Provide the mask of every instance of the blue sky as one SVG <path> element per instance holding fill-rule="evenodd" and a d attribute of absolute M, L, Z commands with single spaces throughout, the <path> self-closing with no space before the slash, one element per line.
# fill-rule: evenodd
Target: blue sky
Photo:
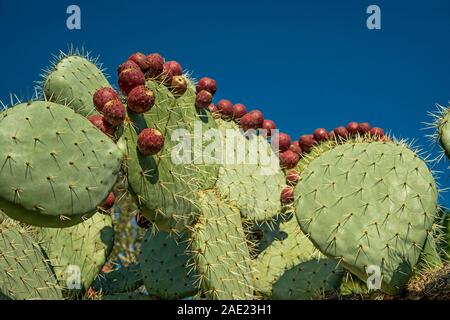
<path fill-rule="evenodd" d="M 177 60 L 197 77 L 210 76 L 217 80 L 219 87 L 216 98 L 226 98 L 263 111 L 266 117 L 274 120 L 281 130 L 296 138 L 302 134 L 311 132 L 317 127 L 333 128 L 351 121 L 366 121 L 389 130 L 397 137 L 413 139 L 433 156 L 437 156 L 438 148 L 431 148 L 423 130 L 423 122 L 429 120 L 427 112 L 435 109 L 434 103 L 446 104 L 450 99 L 450 1 L 334 1 L 330 0 L 288 1 L 175 1 L 35 1 L 4 1 L 0 1 L 0 20 L 2 75 L 0 79 L 0 99 L 7 100 L 10 91 L 26 99 L 33 91 L 33 82 L 39 79 L 40 71 L 47 66 L 52 54 L 67 48 L 68 44 L 81 45 L 98 55 L 111 75 L 111 82 L 116 83 L 115 67 L 134 51 L 161 52 L 167 59 Z M 71 3 L 81 7 L 82 30 L 71 31 L 66 28 L 66 9 Z M 381 7 L 382 30 L 368 30 L 366 26 L 366 9 L 371 3 Z M 439 181 L 442 187 L 449 187 L 447 161 L 443 161 L 433 167 L 441 172 Z M 450 196 L 444 194 L 443 202 L 450 206 Z"/>

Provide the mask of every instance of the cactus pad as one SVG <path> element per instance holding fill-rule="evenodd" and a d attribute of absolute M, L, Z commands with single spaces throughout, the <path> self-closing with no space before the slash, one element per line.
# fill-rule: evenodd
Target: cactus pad
<path fill-rule="evenodd" d="M 277 213 L 281 211 L 280 195 L 282 190 L 285 185 L 285 177 L 279 165 L 279 161 L 271 147 L 262 136 L 253 136 L 248 139 L 238 131 L 239 127 L 233 122 L 218 119 L 217 121 L 223 137 L 227 137 L 225 141 L 222 145 L 223 149 L 224 163 L 220 168 L 217 186 L 223 197 L 235 203 L 240 209 L 243 216 L 249 219 L 258 221 L 270 219 Z M 229 154 L 227 146 L 228 140 L 233 142 L 235 156 L 232 163 L 226 161 Z M 238 162 L 238 149 L 245 150 L 242 154 L 247 159 L 254 159 L 257 161 L 252 161 Z M 233 134 L 233 138 L 229 139 L 229 133 Z M 258 150 L 264 150 L 260 153 Z"/>
<path fill-rule="evenodd" d="M 251 265 L 250 257 L 239 212 L 219 199 L 215 192 L 207 191 L 200 196 L 200 204 L 202 213 L 192 230 L 191 249 L 194 256 L 193 261 L 197 269 L 200 285 L 207 298 L 220 300 L 229 299 L 253 299 L 253 271 Z"/>
<path fill-rule="evenodd" d="M 96 91 L 103 87 L 111 87 L 108 81 L 95 64 L 88 59 L 84 57 L 76 55 L 64 55 L 48 72 L 44 81 L 44 93 L 46 98 L 51 101 L 57 103 L 70 106 L 76 112 L 86 117 L 92 114 L 97 113 L 93 104 L 93 96 Z"/>
<path fill-rule="evenodd" d="M 188 246 L 186 234 L 182 233 L 180 236 L 163 231 L 153 234 L 150 229 L 144 236 L 139 258 L 142 276 L 146 288 L 149 293 L 164 299 L 178 299 L 187 297 L 197 294 L 198 288 L 194 286 L 195 279 L 195 272 L 188 267 L 189 256 L 186 251 Z"/>
<path fill-rule="evenodd" d="M 36 101 L 17 105 L 0 114 L 0 163 L 0 208 L 11 217 L 27 224 L 48 227 L 58 227 L 74 225 L 96 211 L 98 206 L 104 201 L 116 180 L 121 164 L 121 153 L 114 143 L 94 127 L 90 122 L 67 107 L 49 102 Z"/>
<path fill-rule="evenodd" d="M 39 245 L 35 243 L 30 231 L 21 227 L 16 223 L 4 223 L 0 225 L 0 298 L 17 300 L 34 299 L 38 299 L 53 300 L 62 299 L 62 294 L 57 285 L 56 277 L 47 263 Z"/>
<path fill-rule="evenodd" d="M 383 276 L 382 291 L 391 294 L 397 294 L 402 290 L 419 258 L 422 249 L 435 217 L 437 205 L 437 190 L 431 173 L 424 162 L 404 144 L 392 143 L 371 142 L 373 143 L 348 143 L 334 147 L 318 155 L 306 165 L 300 175 L 300 180 L 295 190 L 296 199 L 295 203 L 296 215 L 302 229 L 322 252 L 329 256 L 339 259 L 347 269 L 364 281 L 368 278 L 364 268 L 373 265 L 380 267 Z"/>
<path fill-rule="evenodd" d="M 93 287 L 94 290 L 108 295 L 111 294 L 123 293 L 133 291 L 139 288 L 143 283 L 141 271 L 141 268 L 139 264 L 130 264 L 132 265 L 125 266 L 107 273 L 101 273 L 95 280 Z"/>
<path fill-rule="evenodd" d="M 278 226 L 271 230 L 267 225 L 262 225 L 261 230 L 264 235 L 263 245 L 264 249 L 254 261 L 254 266 L 257 271 L 255 284 L 256 292 L 266 298 L 286 300 L 308 300 L 323 297 L 325 293 L 334 291 L 339 287 L 343 271 L 338 265 L 337 261 L 324 257 L 301 231 L 295 218 L 292 214 L 283 214 L 278 218 L 279 222 Z"/>

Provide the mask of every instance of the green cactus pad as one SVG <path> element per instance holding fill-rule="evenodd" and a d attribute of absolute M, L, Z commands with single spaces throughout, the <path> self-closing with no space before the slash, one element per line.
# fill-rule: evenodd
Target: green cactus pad
<path fill-rule="evenodd" d="M 240 209 L 243 216 L 249 219 L 258 221 L 271 219 L 276 213 L 281 211 L 280 194 L 285 185 L 285 177 L 279 165 L 279 161 L 271 147 L 263 137 L 259 136 L 255 136 L 250 139 L 246 139 L 242 133 L 236 131 L 240 129 L 234 122 L 217 119 L 218 125 L 221 130 L 223 137 L 227 136 L 226 142 L 223 146 L 224 163 L 220 168 L 217 186 L 224 198 L 236 204 Z M 237 162 L 238 156 L 235 156 L 236 161 L 230 163 L 226 159 L 228 155 L 226 144 L 231 142 L 238 148 L 244 150 L 245 159 L 255 159 L 256 161 Z M 230 138 L 229 134 L 237 133 Z M 233 151 L 238 154 L 237 148 Z M 265 150 L 261 153 L 257 150 Z"/>
<path fill-rule="evenodd" d="M 121 164 L 121 153 L 114 143 L 98 130 L 87 120 L 69 108 L 49 102 L 36 101 L 17 105 L 0 114 L 0 196 L 0 208 L 12 218 L 31 225 L 47 227 L 59 227 L 70 226 L 81 222 L 97 210 L 97 206 L 103 203 L 117 179 Z"/>
<path fill-rule="evenodd" d="M 307 300 L 321 298 L 327 293 L 338 289 L 344 271 L 338 265 L 337 261 L 324 257 L 301 231 L 295 218 L 292 214 L 284 214 L 278 218 L 279 222 L 275 228 L 263 224 L 260 228 L 264 235 L 262 242 L 264 249 L 254 261 L 254 266 L 257 271 L 255 285 L 256 292 L 265 298 L 281 300 Z"/>
<path fill-rule="evenodd" d="M 207 299 L 228 300 L 253 299 L 253 272 L 248 248 L 239 212 L 221 200 L 214 191 L 207 191 L 200 196 L 200 205 L 202 209 L 202 213 L 192 230 L 191 249 L 194 256 L 193 260 L 196 267 L 200 285 Z"/>
<path fill-rule="evenodd" d="M 198 288 L 194 285 L 195 279 L 195 272 L 188 267 L 189 256 L 186 251 L 188 247 L 187 238 L 185 232 L 178 235 L 162 231 L 154 234 L 149 229 L 144 236 L 141 248 L 141 252 L 139 258 L 142 276 L 146 288 L 149 293 L 163 299 L 179 299 L 191 296 L 197 294 Z"/>
<path fill-rule="evenodd" d="M 96 291 L 100 292 L 104 294 L 112 294 L 128 292 L 133 291 L 137 289 L 143 285 L 143 280 L 141 272 L 141 268 L 139 264 L 133 264 L 108 272 L 99 274 L 94 283 L 92 287 Z"/>
<path fill-rule="evenodd" d="M 47 100 L 64 105 L 67 105 L 78 113 L 86 117 L 92 114 L 97 113 L 93 104 L 93 96 L 96 91 L 103 87 L 112 87 L 102 72 L 95 64 L 84 57 L 76 55 L 64 55 L 53 67 L 48 73 L 44 81 L 44 93 Z"/>
<path fill-rule="evenodd" d="M 173 154 L 177 154 L 179 142 L 175 140 L 177 133 L 183 132 L 187 134 L 185 140 L 191 142 L 193 150 L 201 145 L 194 136 L 196 125 L 200 132 L 212 128 L 216 128 L 216 124 L 208 112 L 195 110 L 195 92 L 192 84 L 183 96 L 175 98 L 169 90 L 164 85 L 151 81 L 147 81 L 147 87 L 153 90 L 156 99 L 155 104 L 151 110 L 143 115 L 139 115 L 129 112 L 130 123 L 125 126 L 125 139 L 127 143 L 127 168 L 130 187 L 136 195 L 139 203 L 146 208 L 143 212 L 150 220 L 158 219 L 166 220 L 161 229 L 168 231 L 174 228 L 179 230 L 184 228 L 192 222 L 198 209 L 196 205 L 196 191 L 211 187 L 215 184 L 218 173 L 218 166 L 213 164 L 205 164 L 198 156 L 187 153 L 187 161 L 183 162 L 181 158 L 174 159 Z M 164 134 L 165 144 L 160 153 L 154 156 L 142 156 L 136 148 L 138 134 L 146 127 L 155 128 Z M 205 162 L 211 161 L 210 157 L 204 157 Z M 208 143 L 204 141 L 203 146 Z"/>
<path fill-rule="evenodd" d="M 398 143 L 371 142 L 373 143 L 346 143 L 319 154 L 306 165 L 300 175 L 300 180 L 295 189 L 295 199 L 296 215 L 302 230 L 325 255 L 339 259 L 347 269 L 364 281 L 367 280 L 366 267 L 374 265 L 380 267 L 383 277 L 382 290 L 389 294 L 397 294 L 402 290 L 419 258 L 428 233 L 431 229 L 437 208 L 437 190 L 431 173 L 424 162 L 405 145 Z"/>
<path fill-rule="evenodd" d="M 61 291 L 58 287 L 55 276 L 50 267 L 47 263 L 39 245 L 35 243 L 30 231 L 21 227 L 16 223 L 6 223 L 0 224 L 0 299 L 24 300 L 29 299 L 34 299 L 57 300 L 63 298 Z"/>
<path fill-rule="evenodd" d="M 79 293 L 85 292 L 94 280 L 101 270 L 112 249 L 114 240 L 114 231 L 112 225 L 112 218 L 108 215 L 97 213 L 87 220 L 75 226 L 60 229 L 56 228 L 36 228 L 37 238 L 48 257 L 51 265 L 52 265 L 60 285 L 64 289 L 66 297 L 75 296 Z M 72 282 L 77 281 L 76 276 L 75 267 L 80 271 L 80 287 L 72 286 Z M 67 288 L 68 282 L 73 288 Z"/>

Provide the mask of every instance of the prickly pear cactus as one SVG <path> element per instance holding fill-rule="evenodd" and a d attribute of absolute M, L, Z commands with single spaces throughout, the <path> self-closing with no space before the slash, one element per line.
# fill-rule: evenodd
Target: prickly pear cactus
<path fill-rule="evenodd" d="M 146 86 L 154 92 L 156 100 L 151 110 L 143 114 L 128 113 L 129 121 L 124 127 L 127 153 L 127 170 L 130 187 L 135 194 L 140 205 L 144 208 L 143 213 L 151 220 L 159 220 L 164 229 L 168 231 L 172 228 L 182 230 L 192 222 L 198 210 L 196 203 L 196 191 L 209 188 L 215 184 L 218 173 L 218 165 L 208 164 L 210 157 L 206 154 L 202 160 L 202 149 L 207 142 L 198 144 L 198 140 L 194 136 L 195 132 L 201 135 L 202 130 L 217 127 L 209 112 L 195 110 L 195 89 L 190 82 L 187 91 L 180 97 L 174 96 L 170 90 L 162 83 L 155 80 L 147 80 Z M 165 142 L 163 150 L 155 156 L 142 156 L 137 149 L 137 136 L 146 127 L 158 129 L 165 136 Z M 186 149 L 182 149 L 183 141 L 185 145 L 193 147 Z M 198 154 L 193 150 L 201 150 Z"/>
<path fill-rule="evenodd" d="M 195 271 L 188 264 L 189 259 L 188 248 L 188 239 L 185 233 L 178 234 L 161 231 L 155 234 L 149 229 L 144 236 L 139 258 L 142 276 L 146 288 L 149 293 L 163 299 L 176 299 L 185 298 L 194 295 L 199 291 L 195 284 Z"/>
<path fill-rule="evenodd" d="M 277 219 L 277 223 L 273 226 L 265 224 L 257 228 L 264 234 L 261 242 L 263 250 L 254 261 L 254 266 L 257 271 L 255 275 L 255 289 L 257 293 L 267 299 L 294 300 L 306 300 L 322 298 L 326 293 L 333 292 L 339 287 L 343 271 L 336 260 L 326 258 L 317 250 L 311 242 L 301 231 L 293 214 L 283 214 Z"/>
<path fill-rule="evenodd" d="M 0 300 L 5 299 L 19 300 L 34 299 L 58 300 L 63 298 L 61 291 L 58 287 L 56 278 L 39 245 L 34 240 L 29 230 L 13 222 L 10 221 L 0 224 Z"/>
<path fill-rule="evenodd" d="M 60 285 L 64 290 L 65 296 L 69 297 L 73 297 L 86 291 L 99 273 L 106 261 L 112 249 L 114 238 L 114 233 L 111 216 L 98 213 L 85 221 L 72 227 L 62 228 L 36 228 L 37 238 L 49 259 Z"/>
<path fill-rule="evenodd" d="M 350 141 L 341 145 L 334 145 L 328 148 L 318 148 L 302 161 L 300 179 L 295 189 L 296 216 L 302 230 L 323 253 L 330 257 L 338 259 L 343 266 L 364 281 L 368 278 L 365 267 L 375 265 L 381 269 L 383 280 L 381 289 L 388 294 L 398 294 L 406 284 L 419 257 L 428 234 L 431 230 L 436 213 L 437 203 L 437 192 L 435 182 L 425 163 L 404 144 L 391 142 L 358 142 Z"/>
<path fill-rule="evenodd" d="M 220 168 L 217 186 L 223 197 L 230 201 L 235 203 L 240 209 L 243 216 L 249 219 L 258 221 L 271 219 L 276 213 L 281 211 L 280 194 L 285 184 L 285 177 L 279 165 L 278 159 L 266 139 L 261 136 L 251 136 L 247 138 L 239 131 L 239 127 L 234 122 L 217 119 L 216 121 L 220 128 L 223 140 L 222 144 L 223 164 Z M 228 150 L 227 143 L 231 143 L 232 149 Z"/>
<path fill-rule="evenodd" d="M 116 145 L 84 118 L 67 107 L 50 102 L 35 101 L 20 104 L 8 109 L 0 115 L 0 156 L 2 163 L 0 170 L 0 208 L 12 218 L 31 225 L 50 227 L 59 227 L 70 226 L 81 222 L 95 212 L 97 208 L 106 198 L 117 178 L 121 164 L 122 156 Z"/>
<path fill-rule="evenodd" d="M 247 244 L 239 212 L 222 201 L 214 191 L 208 191 L 200 195 L 200 205 L 202 209 L 202 213 L 197 222 L 192 228 L 190 249 L 193 255 L 193 265 L 195 265 L 199 283 L 207 299 L 215 299 L 220 300 L 229 299 L 236 300 L 253 298 L 253 271 Z"/>
<path fill-rule="evenodd" d="M 96 90 L 105 87 L 111 87 L 102 70 L 97 67 L 96 60 L 85 57 L 78 50 L 67 54 L 62 53 L 58 59 L 47 71 L 43 80 L 43 89 L 46 99 L 53 102 L 68 106 L 81 115 L 86 116 L 97 113 L 94 107 L 92 98 Z"/>

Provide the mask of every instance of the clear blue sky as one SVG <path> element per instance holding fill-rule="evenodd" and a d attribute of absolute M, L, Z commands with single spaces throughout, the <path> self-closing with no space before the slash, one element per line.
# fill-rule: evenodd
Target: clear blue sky
<path fill-rule="evenodd" d="M 431 149 L 421 123 L 428 120 L 427 112 L 434 109 L 434 103 L 446 104 L 450 99 L 450 1 L 443 0 L 415 1 L 335 1 L 331 0 L 287 1 L 283 0 L 271 1 L 175 1 L 45 1 L 1 0 L 0 5 L 1 60 L 0 99 L 7 100 L 10 91 L 26 98 L 32 93 L 33 82 L 39 79 L 40 71 L 48 65 L 51 54 L 66 48 L 68 44 L 83 45 L 97 55 L 111 73 L 111 82 L 116 83 L 115 67 L 134 51 L 161 52 L 166 58 L 180 61 L 184 68 L 192 70 L 195 77 L 210 76 L 217 79 L 219 87 L 216 97 L 244 103 L 249 107 L 261 109 L 267 118 L 273 119 L 281 129 L 295 137 L 321 127 L 329 129 L 352 121 L 367 121 L 391 131 L 397 137 L 413 139 L 434 157 L 438 148 Z M 69 31 L 66 27 L 66 7 L 71 4 L 80 5 L 82 14 L 82 31 Z M 373 31 L 366 29 L 366 7 L 371 4 L 380 5 L 382 15 L 382 30 Z M 446 160 L 434 168 L 441 171 L 439 182 L 444 187 L 450 187 Z M 450 206 L 450 195 L 444 195 L 443 202 Z"/>

